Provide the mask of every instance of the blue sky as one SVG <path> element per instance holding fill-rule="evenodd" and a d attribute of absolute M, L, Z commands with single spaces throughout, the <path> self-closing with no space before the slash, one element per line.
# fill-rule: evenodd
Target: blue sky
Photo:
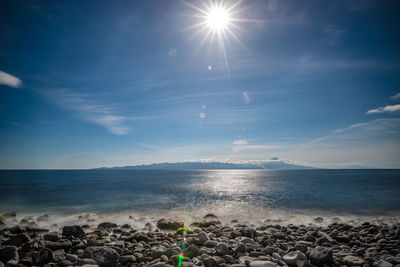
<path fill-rule="evenodd" d="M 196 25 L 205 21 L 192 4 L 207 11 L 208 1 L 142 1 L 1 1 L 0 9 L 0 168 L 83 168 L 132 165 L 157 162 L 208 161 L 240 162 L 270 159 L 276 157 L 286 161 L 320 167 L 340 168 L 354 165 L 400 169 L 400 24 L 398 17 L 400 6 L 398 1 L 264 1 L 223 2 L 227 7 L 232 6 L 231 24 L 220 39 L 217 35 L 204 35 L 207 29 Z"/>

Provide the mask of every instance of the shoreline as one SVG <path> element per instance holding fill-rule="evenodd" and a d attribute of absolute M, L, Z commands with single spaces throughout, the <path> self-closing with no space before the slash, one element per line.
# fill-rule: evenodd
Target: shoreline
<path fill-rule="evenodd" d="M 115 222 L 92 213 L 83 214 L 63 225 L 57 225 L 50 215 L 44 215 L 34 218 L 19 219 L 16 213 L 3 214 L 8 223 L 0 226 L 0 262 L 7 266 L 103 266 L 107 267 L 122 266 L 151 266 L 156 267 L 177 266 L 178 256 L 182 251 L 182 230 L 187 228 L 187 243 L 183 252 L 185 257 L 181 266 L 231 266 L 235 267 L 282 266 L 377 266 L 385 267 L 400 266 L 400 225 L 398 221 L 392 224 L 384 223 L 345 221 L 327 222 L 325 218 L 317 217 L 310 224 L 295 224 L 276 219 L 265 220 L 261 222 L 243 222 L 239 220 L 223 221 L 216 215 L 208 214 L 190 222 L 176 219 L 146 218 L 125 218 L 133 222 L 141 221 L 142 224 Z"/>

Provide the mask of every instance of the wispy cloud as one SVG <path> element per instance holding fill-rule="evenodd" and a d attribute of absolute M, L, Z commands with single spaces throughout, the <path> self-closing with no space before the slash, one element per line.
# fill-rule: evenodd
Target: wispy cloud
<path fill-rule="evenodd" d="M 371 114 L 388 113 L 392 113 L 398 111 L 400 111 L 400 104 L 395 104 L 397 105 L 388 105 L 383 107 L 375 108 L 377 109 L 372 109 L 366 112 L 367 114 Z"/>
<path fill-rule="evenodd" d="M 314 144 L 318 143 L 325 142 L 329 139 L 337 138 L 343 136 L 343 134 L 349 132 L 358 130 L 362 130 L 363 135 L 366 135 L 366 133 L 377 133 L 381 134 L 400 133 L 399 122 L 400 124 L 400 119 L 392 118 L 383 118 L 377 119 L 371 121 L 354 124 L 348 126 L 344 128 L 333 130 L 331 134 L 314 139 L 311 141 L 306 143 L 305 145 Z M 357 139 L 361 138 L 358 134 Z"/>
<path fill-rule="evenodd" d="M 365 126 L 369 123 L 365 122 L 363 123 L 361 123 L 353 124 L 347 127 L 339 129 L 334 130 L 333 132 L 336 134 L 340 133 L 353 129 Z"/>
<path fill-rule="evenodd" d="M 328 35 L 330 44 L 333 45 L 335 45 L 343 36 L 346 31 L 334 25 L 327 25 L 329 26 L 325 27 L 324 32 Z"/>
<path fill-rule="evenodd" d="M 105 128 L 110 132 L 117 135 L 123 135 L 128 133 L 128 128 L 122 124 L 127 118 L 118 114 L 118 113 L 114 108 L 98 103 L 89 95 L 77 93 L 69 89 L 55 89 L 51 90 L 36 90 L 48 98 L 52 102 L 57 104 L 62 108 L 73 112 L 81 119 L 101 126 Z"/>
<path fill-rule="evenodd" d="M 400 93 L 396 93 L 398 94 L 391 96 L 391 99 L 395 100 L 400 99 Z"/>
<path fill-rule="evenodd" d="M 160 148 L 161 147 L 149 144 L 143 143 L 139 143 L 137 144 L 151 150 L 159 150 Z"/>
<path fill-rule="evenodd" d="M 233 144 L 236 145 L 247 145 L 248 143 L 246 139 L 236 139 L 238 140 L 234 140 Z"/>
<path fill-rule="evenodd" d="M 17 77 L 8 73 L 1 71 L 0 72 L 0 85 L 4 85 L 16 88 L 18 88 L 22 86 L 22 81 Z"/>

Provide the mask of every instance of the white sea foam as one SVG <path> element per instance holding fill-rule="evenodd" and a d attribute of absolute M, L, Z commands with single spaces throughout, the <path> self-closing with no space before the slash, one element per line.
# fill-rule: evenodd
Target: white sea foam
<path fill-rule="evenodd" d="M 331 223 L 335 222 L 340 223 L 360 224 L 367 221 L 376 224 L 391 224 L 400 223 L 400 214 L 396 213 L 381 215 L 359 215 L 312 210 L 293 210 L 263 209 L 249 206 L 235 207 L 233 203 L 224 203 L 224 205 L 215 205 L 206 207 L 194 208 L 179 208 L 171 210 L 135 211 L 131 211 L 104 213 L 98 213 L 90 212 L 84 213 L 64 214 L 57 212 L 49 212 L 49 220 L 37 220 L 38 227 L 54 230 L 58 230 L 66 225 L 87 225 L 92 228 L 96 227 L 99 223 L 107 221 L 114 222 L 120 225 L 128 224 L 137 229 L 144 229 L 146 224 L 151 224 L 155 230 L 158 219 L 163 218 L 184 221 L 186 227 L 190 227 L 191 223 L 202 221 L 205 215 L 211 213 L 217 216 L 219 221 L 226 225 L 239 223 L 257 226 L 264 225 L 289 225 L 287 224 L 326 226 Z M 19 213 L 16 221 L 10 221 L 8 225 L 17 225 L 23 217 L 32 217 L 36 219 L 45 213 Z M 319 216 L 323 220 L 316 220 Z"/>

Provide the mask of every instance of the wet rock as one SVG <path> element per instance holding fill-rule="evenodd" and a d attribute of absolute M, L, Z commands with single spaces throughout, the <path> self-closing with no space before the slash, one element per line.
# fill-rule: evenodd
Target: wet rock
<path fill-rule="evenodd" d="M 333 258 L 332 251 L 326 248 L 319 246 L 318 246 L 313 249 L 312 249 L 310 253 L 309 258 L 311 262 L 312 263 L 316 265 L 330 264 L 332 262 Z"/>
<path fill-rule="evenodd" d="M 188 247 L 184 249 L 184 256 L 189 258 L 193 258 L 198 256 L 200 255 L 200 251 L 198 247 L 193 245 L 189 245 Z"/>
<path fill-rule="evenodd" d="M 57 232 L 50 232 L 52 233 L 48 233 L 43 236 L 44 240 L 48 241 L 52 241 L 54 242 L 58 241 L 62 239 L 62 235 Z"/>
<path fill-rule="evenodd" d="M 177 230 L 184 227 L 184 224 L 182 222 L 174 221 L 168 221 L 164 219 L 159 219 L 161 220 L 157 221 L 157 226 L 159 229 L 166 230 Z"/>
<path fill-rule="evenodd" d="M 52 251 L 50 249 L 46 248 L 43 248 L 39 250 L 39 251 L 36 255 L 34 259 L 34 263 L 37 265 L 42 266 L 48 263 L 53 261 L 54 259 L 54 255 Z"/>
<path fill-rule="evenodd" d="M 30 224 L 26 226 L 26 231 L 30 233 L 44 233 L 49 232 L 49 230 L 44 228 L 40 228 L 37 224 L 33 223 L 34 224 Z"/>
<path fill-rule="evenodd" d="M 302 244 L 296 244 L 295 247 L 295 249 L 305 254 L 307 252 L 308 248 L 306 245 Z"/>
<path fill-rule="evenodd" d="M 211 213 L 207 214 L 203 217 L 203 220 L 208 221 L 218 220 L 218 217 L 215 215 Z"/>
<path fill-rule="evenodd" d="M 292 266 L 296 266 L 298 260 L 299 261 L 306 261 L 307 259 L 307 258 L 302 252 L 298 251 L 292 251 L 282 257 L 283 261 L 285 261 L 288 265 Z"/>
<path fill-rule="evenodd" d="M 280 254 L 275 252 L 273 254 L 272 252 L 272 257 L 276 259 L 281 260 L 282 258 Z"/>
<path fill-rule="evenodd" d="M 225 245 L 227 244 L 222 243 L 218 243 L 215 247 L 215 252 L 216 250 L 217 255 L 219 255 L 223 256 L 229 254 L 229 248 Z"/>
<path fill-rule="evenodd" d="M 26 233 L 21 233 L 14 236 L 11 236 L 8 240 L 3 243 L 5 245 L 12 245 L 19 246 L 31 241 L 31 240 L 30 236 Z"/>
<path fill-rule="evenodd" d="M 257 260 L 255 261 L 251 261 L 248 266 L 251 267 L 274 267 L 278 266 L 278 265 L 271 261 L 265 261 Z"/>
<path fill-rule="evenodd" d="M 198 233 L 198 237 L 199 241 L 204 243 L 205 242 L 208 240 L 209 240 L 209 238 L 206 232 L 203 231 L 203 232 Z"/>
<path fill-rule="evenodd" d="M 257 258 L 255 257 L 265 256 L 265 254 L 263 252 L 259 251 L 250 251 L 249 254 L 249 256 L 253 257 Z"/>
<path fill-rule="evenodd" d="M 86 258 L 82 258 L 78 260 L 78 265 L 97 265 L 96 261 L 94 259 Z"/>
<path fill-rule="evenodd" d="M 25 232 L 25 228 L 18 225 L 16 226 L 14 226 L 9 229 L 10 233 L 13 234 L 19 234 Z"/>
<path fill-rule="evenodd" d="M 342 243 L 348 244 L 350 241 L 350 240 L 347 236 L 339 235 L 337 236 L 334 237 L 334 238 L 337 242 Z"/>
<path fill-rule="evenodd" d="M 58 249 L 53 251 L 54 259 L 54 260 L 58 262 L 59 261 L 65 260 L 66 258 L 64 249 Z"/>
<path fill-rule="evenodd" d="M 246 245 L 243 243 L 239 242 L 235 249 L 234 248 L 233 254 L 244 253 L 246 252 Z"/>
<path fill-rule="evenodd" d="M 313 219 L 313 222 L 316 223 L 323 223 L 324 221 L 325 220 L 321 217 L 317 217 Z"/>
<path fill-rule="evenodd" d="M 381 259 L 377 261 L 372 264 L 373 267 L 392 267 L 393 265 L 393 264 L 389 262 L 382 259 Z"/>
<path fill-rule="evenodd" d="M 120 256 L 119 259 L 120 263 L 124 265 L 134 263 L 136 261 L 136 257 L 133 255 L 122 255 L 124 256 Z"/>
<path fill-rule="evenodd" d="M 7 221 L 5 217 L 4 216 L 0 216 L 0 225 L 6 225 L 7 223 Z"/>
<path fill-rule="evenodd" d="M 79 259 L 78 255 L 72 254 L 66 254 L 65 257 L 66 259 L 72 261 L 70 262 L 75 262 L 79 260 Z"/>
<path fill-rule="evenodd" d="M 16 211 L 12 211 L 7 213 L 1 215 L 1 216 L 10 221 L 16 221 L 17 215 Z"/>
<path fill-rule="evenodd" d="M 262 252 L 266 254 L 271 255 L 275 252 L 277 252 L 277 248 L 273 247 L 264 247 L 266 248 L 262 249 Z"/>
<path fill-rule="evenodd" d="M 130 224 L 125 224 L 121 226 L 121 229 L 131 229 L 132 228 Z"/>
<path fill-rule="evenodd" d="M 13 246 L 2 246 L 4 247 L 0 247 L 0 262 L 2 262 L 6 263 L 11 260 L 19 261 L 19 256 L 17 247 Z"/>
<path fill-rule="evenodd" d="M 85 236 L 85 233 L 83 229 L 79 225 L 75 225 L 73 226 L 67 226 L 63 227 L 62 234 L 63 236 L 70 237 L 70 236 L 77 237 L 81 237 Z"/>
<path fill-rule="evenodd" d="M 142 232 L 137 232 L 139 233 L 135 233 L 133 236 L 133 240 L 134 239 L 138 242 L 143 241 L 147 242 L 149 239 L 146 234 Z"/>
<path fill-rule="evenodd" d="M 110 222 L 102 222 L 104 223 L 100 223 L 97 227 L 97 228 L 104 229 L 109 229 L 116 228 L 117 226 L 117 224 Z"/>
<path fill-rule="evenodd" d="M 206 228 L 212 226 L 220 226 L 221 224 L 221 222 L 219 221 L 206 221 L 198 223 L 198 226 L 204 228 Z"/>
<path fill-rule="evenodd" d="M 95 260 L 97 264 L 101 267 L 112 267 L 117 266 L 118 259 L 119 257 L 117 252 L 113 249 L 106 247 L 88 247 L 85 251 L 83 256 L 86 258 L 90 258 Z"/>
<path fill-rule="evenodd" d="M 63 249 L 67 251 L 69 251 L 72 246 L 72 243 L 68 240 L 61 240 L 56 242 L 48 241 L 45 242 L 45 246 L 49 248 L 53 251 L 61 249 Z"/>
<path fill-rule="evenodd" d="M 73 263 L 69 260 L 62 260 L 62 261 L 58 263 L 58 266 L 62 267 L 66 267 L 73 266 Z"/>
<path fill-rule="evenodd" d="M 217 261 L 212 257 L 208 255 L 202 255 L 201 260 L 205 267 L 218 267 L 219 265 Z"/>
<path fill-rule="evenodd" d="M 153 231 L 153 227 L 150 223 L 146 223 L 145 227 L 144 225 L 144 230 L 149 231 Z"/>
<path fill-rule="evenodd" d="M 160 249 L 159 248 L 155 249 L 152 249 L 151 251 L 151 255 L 152 259 L 156 259 L 160 258 L 163 253 L 164 252 Z"/>
<path fill-rule="evenodd" d="M 346 256 L 342 259 L 346 262 L 345 263 L 351 266 L 357 266 L 362 265 L 366 262 L 361 258 L 356 256 L 349 255 L 347 256 Z"/>
<path fill-rule="evenodd" d="M 20 222 L 20 224 L 25 225 L 31 224 L 32 223 L 36 223 L 34 218 L 32 217 L 27 217 L 23 218 Z"/>

